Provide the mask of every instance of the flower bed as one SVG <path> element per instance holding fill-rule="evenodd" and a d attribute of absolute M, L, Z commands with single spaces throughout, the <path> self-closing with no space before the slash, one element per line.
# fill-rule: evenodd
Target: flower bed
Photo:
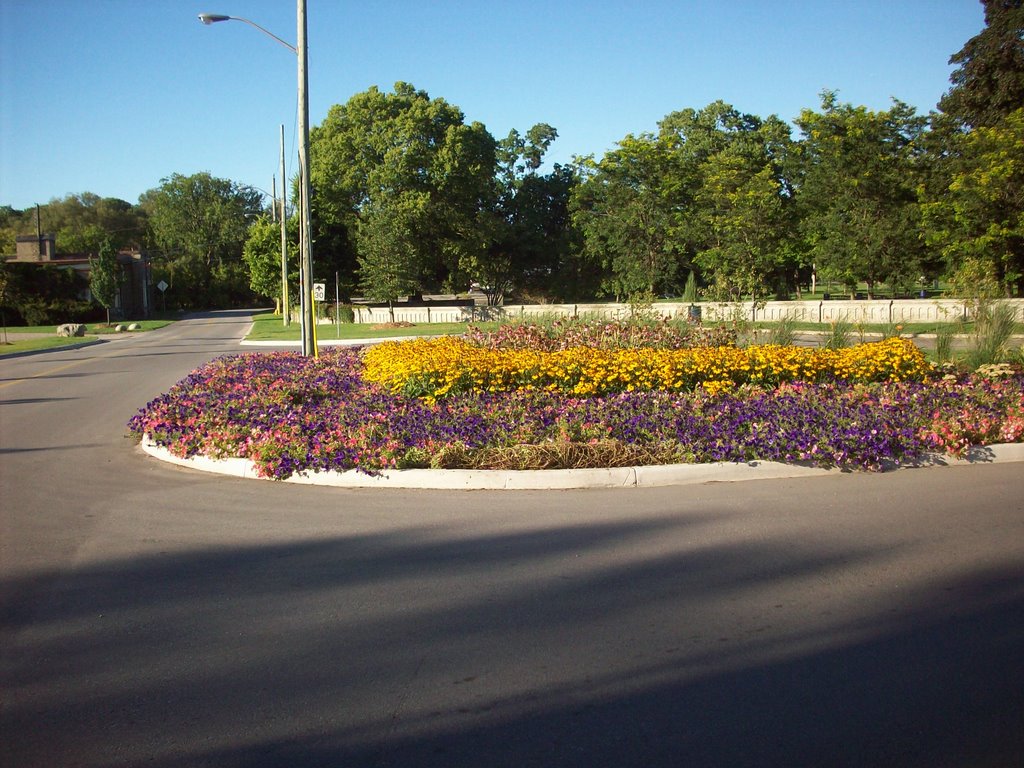
<path fill-rule="evenodd" d="M 715 393 L 741 384 L 772 385 L 795 382 L 822 383 L 840 381 L 854 383 L 923 380 L 932 369 L 913 342 L 899 337 L 837 350 L 768 345 L 743 348 L 729 346 L 674 349 L 574 347 L 552 351 L 482 347 L 457 337 L 384 343 L 368 350 L 365 357 L 365 379 L 406 395 L 436 399 L 460 392 L 504 392 L 528 390 L 558 391 L 581 397 L 636 391 L 689 391 L 700 385 Z"/>
<path fill-rule="evenodd" d="M 361 349 L 324 350 L 318 360 L 292 353 L 250 354 L 222 358 L 205 365 L 139 411 L 128 426 L 135 435 L 146 435 L 178 456 L 243 457 L 253 461 L 261 475 L 281 479 L 297 472 L 358 469 L 369 472 L 395 467 L 512 468 L 611 466 L 689 462 L 767 460 L 806 462 L 818 466 L 876 469 L 888 462 L 912 459 L 933 450 L 961 453 L 972 444 L 1024 441 L 1024 375 L 1018 369 L 993 376 L 961 375 L 931 380 L 872 381 L 881 347 L 863 357 L 842 358 L 866 379 L 850 382 L 836 378 L 818 383 L 733 384 L 727 389 L 628 391 L 589 397 L 535 387 L 503 391 L 453 387 L 442 399 L 417 398 L 366 379 Z M 887 364 L 897 379 L 916 379 L 917 362 L 906 363 L 901 353 Z"/>

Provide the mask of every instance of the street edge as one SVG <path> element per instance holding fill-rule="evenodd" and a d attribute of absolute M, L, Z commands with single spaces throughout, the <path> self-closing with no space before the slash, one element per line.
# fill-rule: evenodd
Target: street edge
<path fill-rule="evenodd" d="M 370 475 L 355 470 L 315 472 L 289 477 L 284 482 L 302 485 L 315 485 L 331 487 L 436 490 L 567 490 L 613 488 L 680 486 L 713 482 L 735 482 L 753 480 L 782 479 L 843 474 L 843 470 L 756 460 L 742 463 L 683 464 L 613 468 L 511 471 L 501 470 L 483 470 L 393 469 Z M 150 456 L 169 463 L 201 471 L 245 479 L 270 480 L 259 476 L 253 462 L 240 458 L 213 459 L 203 456 L 181 458 L 144 436 L 140 443 L 141 450 Z M 960 466 L 1024 461 L 1024 442 L 972 448 L 964 458 L 956 458 L 939 454 L 928 454 L 911 463 L 886 467 L 886 471 L 929 466 Z"/>

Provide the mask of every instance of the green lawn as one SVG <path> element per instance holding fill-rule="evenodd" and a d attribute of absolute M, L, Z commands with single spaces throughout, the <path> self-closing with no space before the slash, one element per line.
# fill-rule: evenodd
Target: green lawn
<path fill-rule="evenodd" d="M 56 349 L 95 340 L 100 336 L 114 334 L 117 323 L 112 323 L 109 327 L 103 322 L 86 324 L 86 335 L 82 337 L 60 337 L 56 335 L 56 325 L 7 327 L 0 331 L 0 357 L 23 352 Z M 163 327 L 173 322 L 172 320 L 160 319 L 153 320 L 129 321 L 139 323 L 141 330 L 132 333 L 148 331 Z"/>
<path fill-rule="evenodd" d="M 92 335 L 73 338 L 52 336 L 42 337 L 26 337 L 20 340 L 17 333 L 10 333 L 7 338 L 8 342 L 4 344 L 2 333 L 0 333 L 0 357 L 24 352 L 59 348 L 75 344 L 97 340 L 98 336 Z"/>
<path fill-rule="evenodd" d="M 316 330 L 318 342 L 342 339 L 392 338 L 394 337 L 463 334 L 471 323 L 425 323 L 404 327 L 391 328 L 370 324 L 341 323 L 340 330 L 338 325 L 318 324 Z M 249 341 L 297 341 L 301 338 L 299 322 L 292 322 L 288 327 L 284 327 L 280 316 L 268 315 L 259 315 L 254 318 L 253 328 L 247 337 Z M 499 324 L 495 322 L 489 323 L 473 323 L 472 325 L 490 330 L 497 328 Z"/>
<path fill-rule="evenodd" d="M 44 326 L 29 326 L 7 327 L 6 332 L 10 335 L 28 333 L 41 333 L 56 334 L 57 325 L 46 325 Z M 95 322 L 86 324 L 86 333 L 91 335 L 115 334 L 118 322 L 112 322 L 108 327 L 105 322 Z M 141 327 L 141 331 L 148 331 L 163 327 L 174 321 L 160 318 L 159 320 L 147 320 L 121 321 L 122 325 L 126 326 L 131 323 L 138 323 Z"/>

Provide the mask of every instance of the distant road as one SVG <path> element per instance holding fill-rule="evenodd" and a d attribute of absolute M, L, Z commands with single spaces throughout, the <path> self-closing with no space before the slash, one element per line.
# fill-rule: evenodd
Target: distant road
<path fill-rule="evenodd" d="M 516 766 L 1020 766 L 1024 761 L 1024 466 L 1008 464 L 673 488 L 554 492 L 440 492 L 345 490 L 238 480 L 172 467 L 145 457 L 123 433 L 136 410 L 207 359 L 235 351 L 250 322 L 246 313 L 215 313 L 83 349 L 0 361 L 0 766 L 183 767 Z"/>

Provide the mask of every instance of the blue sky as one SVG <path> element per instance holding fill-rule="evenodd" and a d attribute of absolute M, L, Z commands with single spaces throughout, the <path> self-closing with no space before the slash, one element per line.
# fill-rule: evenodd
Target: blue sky
<path fill-rule="evenodd" d="M 666 113 L 723 99 L 744 112 L 793 120 L 803 108 L 818 108 L 821 89 L 838 89 L 841 101 L 884 110 L 895 96 L 926 114 L 949 87 L 949 56 L 983 28 L 983 10 L 978 0 L 639 0 L 549 1 L 308 0 L 311 122 L 318 125 L 330 107 L 373 85 L 388 90 L 400 79 L 460 107 L 469 121 L 482 121 L 496 138 L 547 121 L 560 132 L 548 160 L 567 163 L 574 155 L 603 154 L 627 134 L 653 131 Z M 296 145 L 296 70 L 294 54 L 245 24 L 233 21 L 204 27 L 196 18 L 202 10 L 250 18 L 291 43 L 296 39 L 295 1 L 281 0 L 0 0 L 0 203 L 21 209 L 72 193 L 88 192 L 133 201 L 168 175 L 203 171 L 268 190 L 278 169 L 279 125 L 285 124 L 288 175 L 294 174 Z"/>

